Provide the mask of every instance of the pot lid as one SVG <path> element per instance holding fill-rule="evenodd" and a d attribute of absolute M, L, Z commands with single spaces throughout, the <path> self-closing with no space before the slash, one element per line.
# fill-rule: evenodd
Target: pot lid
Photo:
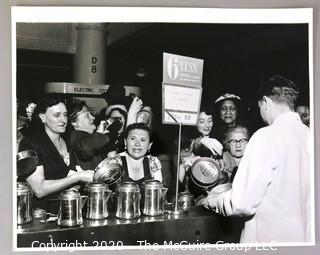
<path fill-rule="evenodd" d="M 63 200 L 73 200 L 79 198 L 81 198 L 81 196 L 79 192 L 77 190 L 73 189 L 67 189 L 69 190 L 62 191 L 60 194 L 59 198 Z"/>
<path fill-rule="evenodd" d="M 159 180 L 147 180 L 143 182 L 143 186 L 154 187 L 160 187 L 164 186 L 162 184 Z"/>
<path fill-rule="evenodd" d="M 85 190 L 92 191 L 108 190 L 108 188 L 107 184 L 106 184 L 102 182 L 95 182 L 91 183 L 87 183 L 85 186 Z"/>
<path fill-rule="evenodd" d="M 123 182 L 118 184 L 116 188 L 119 191 L 137 191 L 139 192 L 140 190 L 139 185 L 134 182 L 129 182 L 129 181 L 127 182 Z"/>
<path fill-rule="evenodd" d="M 194 199 L 194 195 L 190 193 L 184 192 L 182 193 L 180 193 L 178 197 L 180 198 L 178 199 Z"/>

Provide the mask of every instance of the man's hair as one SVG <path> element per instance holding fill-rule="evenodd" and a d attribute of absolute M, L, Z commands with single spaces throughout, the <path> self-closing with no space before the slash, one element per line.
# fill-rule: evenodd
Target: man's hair
<path fill-rule="evenodd" d="M 275 102 L 280 104 L 284 104 L 289 105 L 290 109 L 294 110 L 297 99 L 299 95 L 299 89 L 295 83 L 287 78 L 283 77 L 279 75 L 274 75 L 267 80 L 262 82 L 260 88 L 258 96 L 258 101 L 262 100 L 263 96 L 267 96 L 273 100 Z"/>

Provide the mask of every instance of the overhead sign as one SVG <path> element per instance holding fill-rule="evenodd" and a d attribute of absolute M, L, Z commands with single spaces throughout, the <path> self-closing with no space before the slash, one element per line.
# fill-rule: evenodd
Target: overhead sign
<path fill-rule="evenodd" d="M 202 80 L 203 60 L 182 56 L 164 53 L 163 58 L 163 73 L 162 96 L 162 122 L 165 124 L 179 124 L 179 122 L 184 125 L 196 125 L 200 108 L 202 92 Z"/>
<path fill-rule="evenodd" d="M 65 82 L 49 82 L 45 84 L 45 92 L 48 93 L 54 93 L 71 94 L 86 95 L 99 96 L 107 91 L 109 87 L 109 85 L 90 84 L 71 83 Z M 134 94 L 138 96 L 141 96 L 141 89 L 140 87 L 130 86 L 124 86 L 126 91 L 126 95 Z"/>
<path fill-rule="evenodd" d="M 167 53 L 163 53 L 163 83 L 171 84 L 201 87 L 202 82 L 203 64 L 203 60 L 194 58 L 177 55 Z"/>

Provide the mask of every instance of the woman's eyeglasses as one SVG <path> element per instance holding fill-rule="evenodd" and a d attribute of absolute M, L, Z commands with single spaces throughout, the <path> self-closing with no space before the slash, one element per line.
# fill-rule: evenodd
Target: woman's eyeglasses
<path fill-rule="evenodd" d="M 244 143 L 248 142 L 248 139 L 244 139 L 244 138 L 239 140 L 233 139 L 228 141 L 229 144 L 232 145 L 237 145 L 239 143 L 241 145 L 246 144 Z"/>

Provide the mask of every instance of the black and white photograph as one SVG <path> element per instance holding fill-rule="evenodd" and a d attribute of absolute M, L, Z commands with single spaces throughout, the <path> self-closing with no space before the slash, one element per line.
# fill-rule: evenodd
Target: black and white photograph
<path fill-rule="evenodd" d="M 284 246 L 315 246 L 315 159 L 313 36 L 313 8 L 235 9 L 209 8 L 93 7 L 52 7 L 12 7 L 12 123 L 13 251 L 131 250 L 219 250 L 235 247 L 243 251 L 261 249 L 272 251 Z"/>

